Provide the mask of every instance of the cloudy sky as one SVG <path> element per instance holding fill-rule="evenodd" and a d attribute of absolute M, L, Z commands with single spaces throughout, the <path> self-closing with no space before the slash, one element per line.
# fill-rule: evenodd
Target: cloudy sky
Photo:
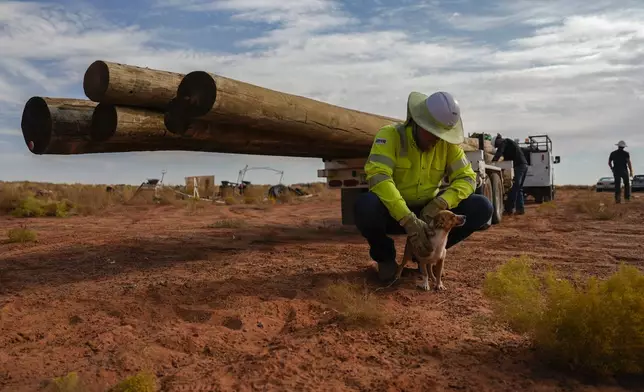
<path fill-rule="evenodd" d="M 20 115 L 25 101 L 33 95 L 84 98 L 82 79 L 86 66 L 99 59 L 186 73 L 198 69 L 271 88 L 361 110 L 402 118 L 408 92 L 444 90 L 453 93 L 461 103 L 466 132 L 487 132 L 522 139 L 533 134 L 549 134 L 562 161 L 556 168 L 557 183 L 585 184 L 609 173 L 607 156 L 621 138 L 628 143 L 636 173 L 644 172 L 644 2 L 640 0 L 595 1 L 569 0 L 355 0 L 342 2 L 330 0 L 210 0 L 12 1 L 0 0 L 0 180 L 29 180 L 59 182 L 138 183 L 167 169 L 166 182 L 181 183 L 186 175 L 216 174 L 217 180 L 235 180 L 242 166 L 268 166 L 285 171 L 284 182 L 317 181 L 316 170 L 323 167 L 321 160 L 196 153 L 140 153 L 63 156 L 35 156 L 28 152 L 20 132 Z M 279 175 L 259 171 L 247 174 L 249 181 L 264 183 L 277 182 Z"/>

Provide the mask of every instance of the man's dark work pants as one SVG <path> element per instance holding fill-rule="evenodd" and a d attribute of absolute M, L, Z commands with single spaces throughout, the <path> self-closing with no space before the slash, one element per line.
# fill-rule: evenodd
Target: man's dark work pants
<path fill-rule="evenodd" d="M 527 174 L 528 166 L 524 164 L 521 164 L 514 167 L 514 174 L 513 183 L 509 192 L 506 199 L 504 210 L 511 213 L 516 208 L 516 212 L 524 212 L 524 206 L 523 185 Z"/>
<path fill-rule="evenodd" d="M 627 171 L 615 170 L 613 172 L 614 176 L 615 194 L 615 200 L 620 203 L 621 199 L 621 183 L 623 180 L 624 186 L 624 196 L 625 200 L 630 200 L 631 193 L 629 176 Z"/>
<path fill-rule="evenodd" d="M 396 254 L 394 240 L 387 235 L 405 234 L 404 228 L 392 218 L 388 210 L 375 193 L 365 191 L 356 201 L 354 208 L 356 226 L 370 246 L 370 257 L 378 263 L 383 262 L 387 263 L 394 262 Z M 449 234 L 446 247 L 448 248 L 468 237 L 472 233 L 482 228 L 491 218 L 493 211 L 493 207 L 490 201 L 483 195 L 473 194 L 461 201 L 458 206 L 450 211 L 467 216 L 465 226 L 454 228 Z M 409 208 L 419 217 L 422 207 Z"/>

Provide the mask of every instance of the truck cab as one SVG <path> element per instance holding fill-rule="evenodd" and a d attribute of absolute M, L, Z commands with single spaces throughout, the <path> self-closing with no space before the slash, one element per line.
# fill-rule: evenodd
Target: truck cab
<path fill-rule="evenodd" d="M 528 164 L 528 168 L 523 185 L 523 189 L 524 197 L 531 196 L 535 199 L 536 203 L 540 203 L 554 200 L 555 194 L 554 175 L 554 165 L 560 163 L 560 156 L 553 156 L 552 140 L 547 135 L 537 135 L 527 137 L 523 143 L 518 143 L 523 152 Z"/>

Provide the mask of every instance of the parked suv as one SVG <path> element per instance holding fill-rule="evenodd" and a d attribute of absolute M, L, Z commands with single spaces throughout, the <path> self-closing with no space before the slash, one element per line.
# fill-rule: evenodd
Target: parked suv
<path fill-rule="evenodd" d="M 644 174 L 639 174 L 641 175 L 636 175 L 633 177 L 632 184 L 631 189 L 632 187 L 632 191 L 643 191 L 644 189 Z"/>

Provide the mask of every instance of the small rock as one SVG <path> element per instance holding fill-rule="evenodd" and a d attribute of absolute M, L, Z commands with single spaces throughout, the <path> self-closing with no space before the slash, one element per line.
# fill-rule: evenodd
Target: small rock
<path fill-rule="evenodd" d="M 264 327 L 262 322 L 260 321 L 257 322 L 257 327 L 262 328 Z"/>

